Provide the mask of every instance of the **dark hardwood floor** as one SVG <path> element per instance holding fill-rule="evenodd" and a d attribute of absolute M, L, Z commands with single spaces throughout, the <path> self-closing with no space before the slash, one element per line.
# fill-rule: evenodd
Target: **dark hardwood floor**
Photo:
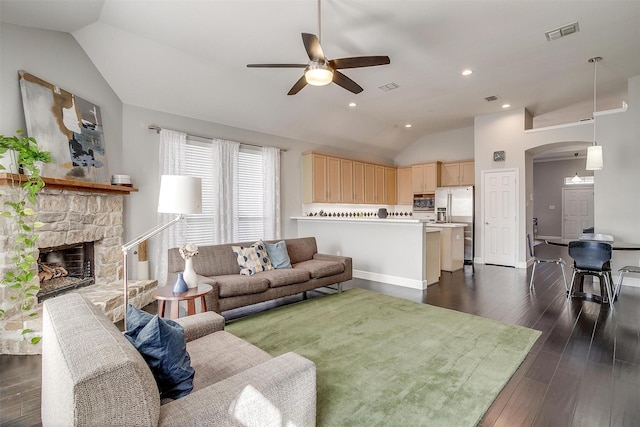
<path fill-rule="evenodd" d="M 560 270 L 555 264 L 542 264 L 536 271 L 534 292 L 529 292 L 528 279 L 532 271 L 487 265 L 480 265 L 452 273 L 443 272 L 440 283 L 429 287 L 425 292 L 356 279 L 344 284 L 344 288 L 360 287 L 403 298 L 541 330 L 542 334 L 527 357 L 480 422 L 479 426 L 640 426 L 640 288 L 624 287 L 613 312 L 597 303 L 579 300 L 566 300 Z M 16 356 L 0 355 L 0 425 L 5 426 L 27 426 L 40 424 L 40 356 Z M 223 313 L 228 320 L 300 300 L 300 295 Z M 569 261 L 565 248 L 540 245 L 535 248 L 538 255 L 554 257 L 562 256 Z M 309 298 L 322 296 L 325 292 L 308 292 Z"/>

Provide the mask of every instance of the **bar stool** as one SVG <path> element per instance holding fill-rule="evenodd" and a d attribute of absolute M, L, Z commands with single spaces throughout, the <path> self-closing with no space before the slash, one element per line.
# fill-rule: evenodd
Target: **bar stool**
<path fill-rule="evenodd" d="M 614 296 L 616 299 L 619 295 L 624 277 L 625 273 L 633 273 L 640 274 L 640 267 L 636 266 L 624 266 L 618 270 L 620 274 L 619 275 L 619 279 L 615 289 Z"/>

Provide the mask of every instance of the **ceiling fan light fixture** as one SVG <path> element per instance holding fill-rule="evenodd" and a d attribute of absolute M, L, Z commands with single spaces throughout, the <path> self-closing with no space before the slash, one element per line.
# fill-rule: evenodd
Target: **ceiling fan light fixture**
<path fill-rule="evenodd" d="M 332 82 L 333 78 L 333 71 L 330 67 L 325 64 L 319 63 L 311 63 L 307 68 L 305 72 L 305 78 L 308 84 L 316 86 L 323 86 L 328 84 Z"/>

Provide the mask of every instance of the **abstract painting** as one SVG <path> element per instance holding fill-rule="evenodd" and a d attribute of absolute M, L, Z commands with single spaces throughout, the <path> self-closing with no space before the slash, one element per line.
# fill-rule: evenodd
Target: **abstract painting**
<path fill-rule="evenodd" d="M 100 107 L 56 86 L 26 72 L 19 70 L 19 78 L 28 135 L 36 139 L 40 148 L 52 152 L 52 162 L 44 165 L 40 175 L 44 177 L 78 180 L 107 184 L 111 182 L 107 163 Z"/>

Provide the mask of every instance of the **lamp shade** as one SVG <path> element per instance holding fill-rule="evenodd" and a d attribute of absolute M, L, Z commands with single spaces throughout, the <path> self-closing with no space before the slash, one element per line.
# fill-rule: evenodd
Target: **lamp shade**
<path fill-rule="evenodd" d="M 587 151 L 586 170 L 599 170 L 603 168 L 603 159 L 602 146 L 593 145 L 588 147 Z"/>
<path fill-rule="evenodd" d="M 189 214 L 200 214 L 202 210 L 202 200 L 201 179 L 196 177 L 172 175 L 162 175 L 161 180 L 158 205 L 158 213 Z"/>

